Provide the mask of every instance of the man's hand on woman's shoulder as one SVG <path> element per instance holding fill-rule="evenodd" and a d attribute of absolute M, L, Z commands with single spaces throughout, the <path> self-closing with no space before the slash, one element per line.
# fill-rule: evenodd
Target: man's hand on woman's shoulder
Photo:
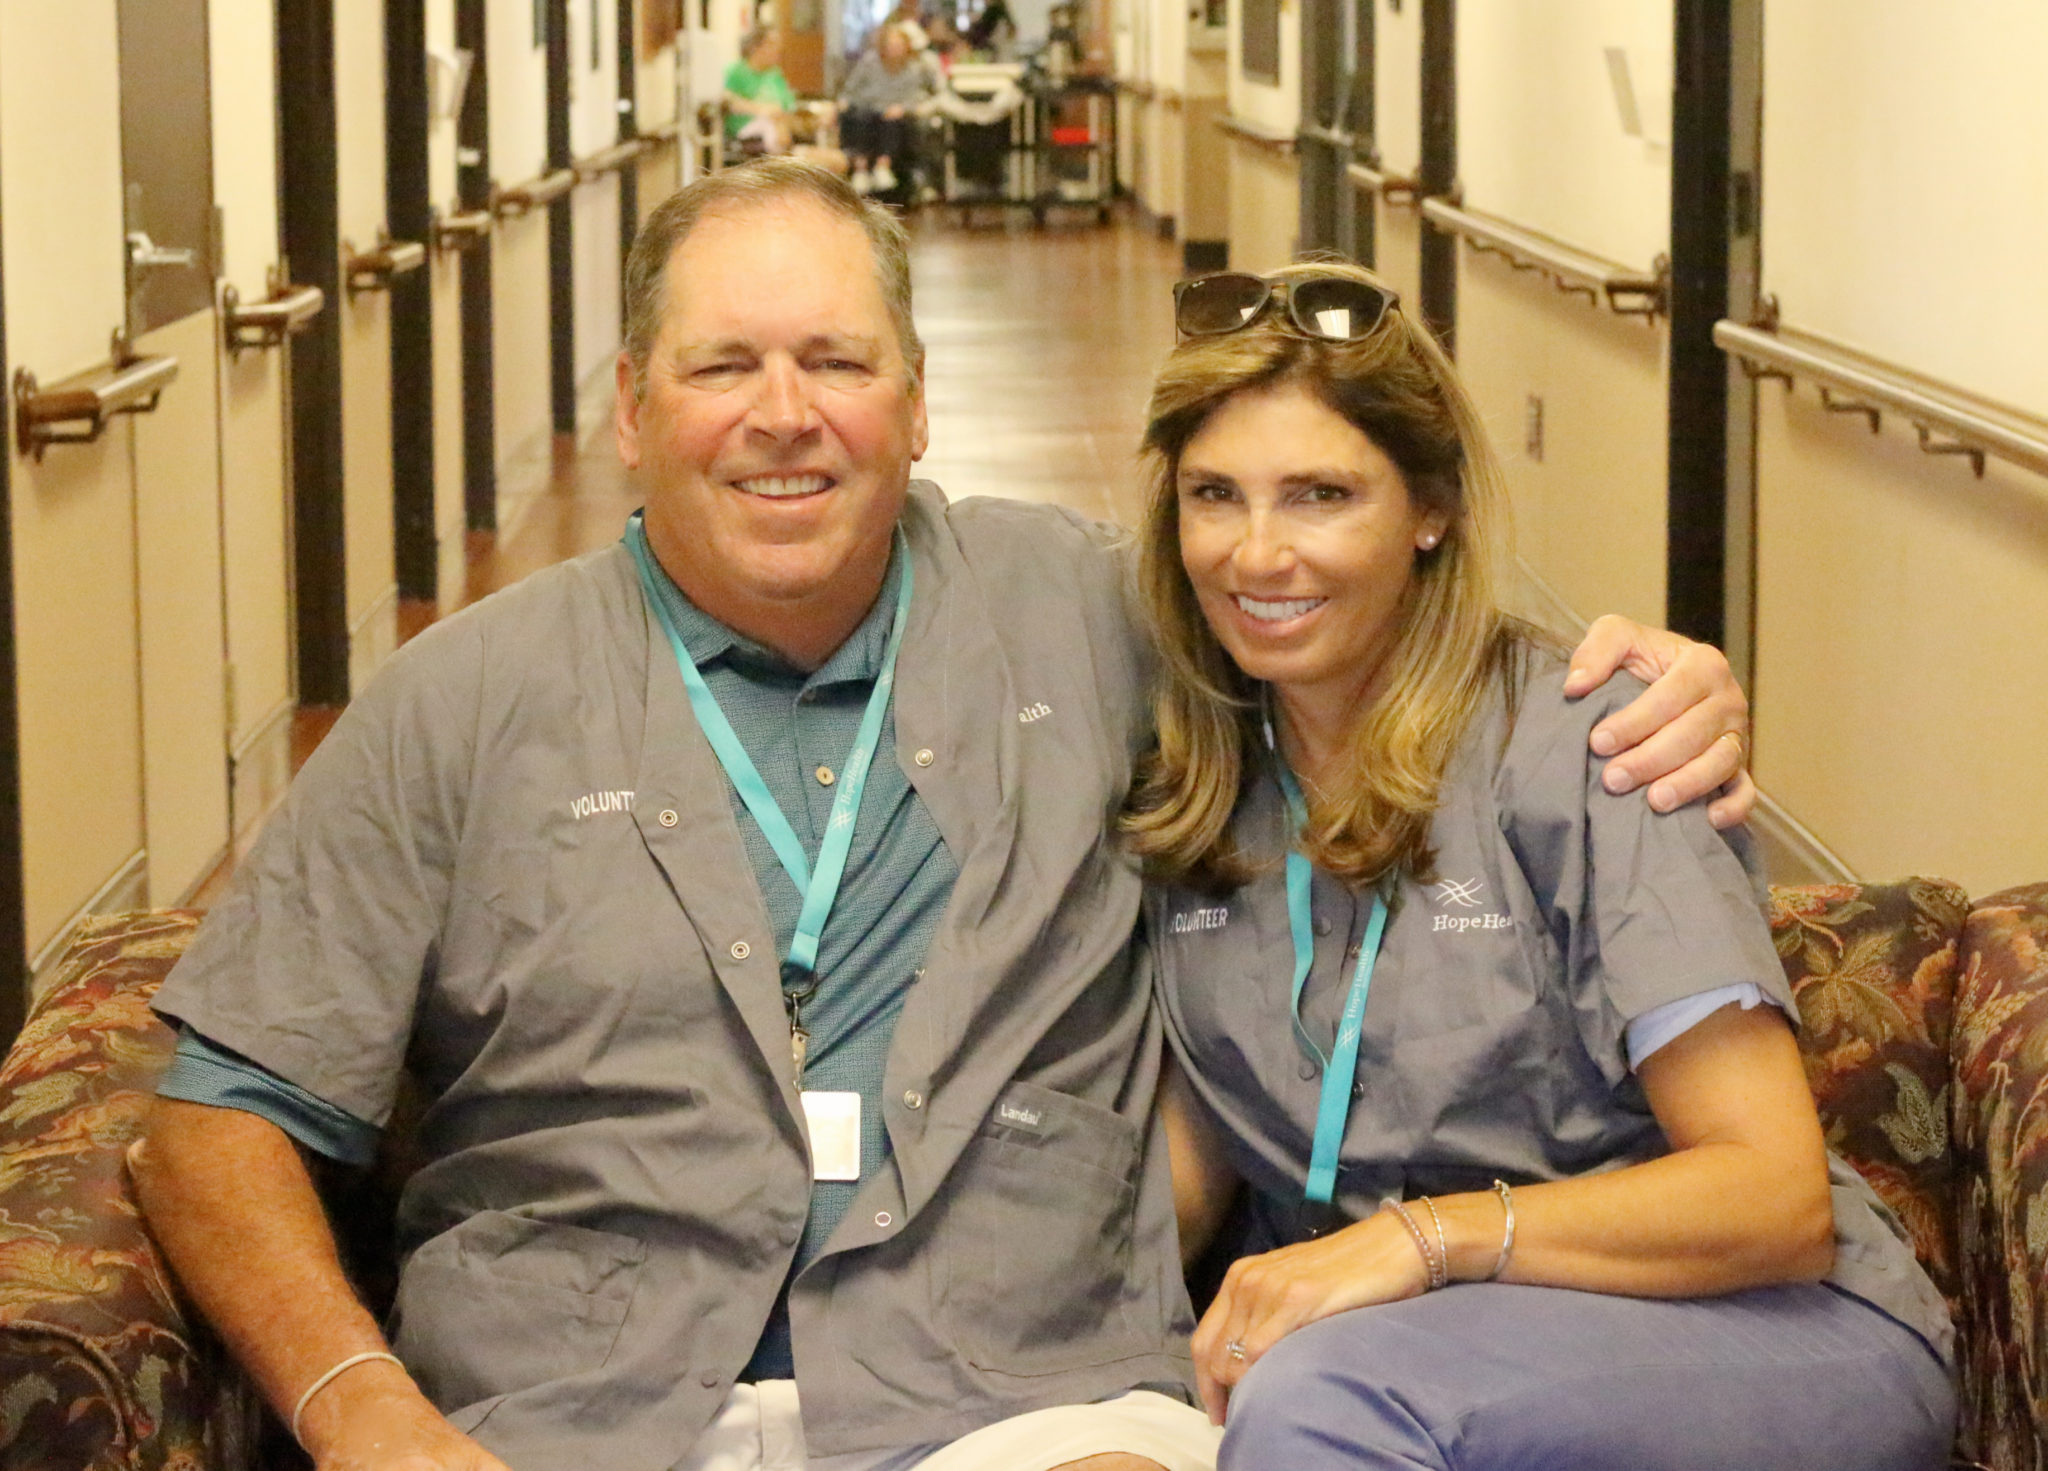
<path fill-rule="evenodd" d="M 1746 820 L 1758 795 L 1746 768 L 1749 704 L 1724 655 L 1713 647 L 1665 630 L 1649 628 L 1616 614 L 1597 618 L 1572 654 L 1564 691 L 1571 697 L 1584 696 L 1623 668 L 1651 685 L 1639 698 L 1594 726 L 1588 743 L 1595 754 L 1609 757 L 1602 779 L 1609 792 L 1624 793 L 1648 785 L 1647 801 L 1663 813 L 1717 792 L 1707 809 L 1715 828 L 1728 828 Z"/>

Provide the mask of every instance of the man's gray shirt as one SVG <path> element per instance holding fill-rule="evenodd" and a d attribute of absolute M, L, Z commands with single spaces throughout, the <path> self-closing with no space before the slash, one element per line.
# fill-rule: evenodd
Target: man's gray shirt
<path fill-rule="evenodd" d="M 811 1187 L 771 926 L 718 769 L 622 546 L 537 575 L 420 636 L 336 725 L 157 1003 L 166 1014 L 352 1115 L 383 1121 L 407 1067 L 432 1099 L 399 1217 L 404 1264 L 394 1331 L 398 1351 L 453 1422 L 520 1466 L 670 1467 L 715 1412 L 753 1348 L 801 1237 Z M 932 486 L 915 487 L 903 520 L 917 582 L 895 691 L 896 757 L 961 868 L 952 898 L 896 1028 L 883 1095 L 891 1157 L 789 1293 L 810 1448 L 820 1454 L 939 1441 L 1027 1409 L 1185 1383 L 1187 1327 L 1162 1135 L 1151 1114 L 1160 1037 L 1131 941 L 1139 879 L 1111 832 L 1144 724 L 1142 655 L 1129 625 L 1121 565 L 1101 529 L 1054 509 L 990 500 L 947 506 Z"/>

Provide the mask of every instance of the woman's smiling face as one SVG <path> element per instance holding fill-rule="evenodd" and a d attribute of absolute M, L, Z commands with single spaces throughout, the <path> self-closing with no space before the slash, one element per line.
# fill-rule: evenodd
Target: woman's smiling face
<path fill-rule="evenodd" d="M 1398 468 L 1368 436 L 1298 383 L 1238 392 L 1213 411 L 1182 452 L 1176 475 L 1181 559 L 1204 615 L 1219 641 L 1245 674 L 1296 697 L 1370 699 L 1387 654 L 1395 645 L 1418 550 L 1432 548 L 1445 532 L 1446 516 L 1418 505 Z"/>

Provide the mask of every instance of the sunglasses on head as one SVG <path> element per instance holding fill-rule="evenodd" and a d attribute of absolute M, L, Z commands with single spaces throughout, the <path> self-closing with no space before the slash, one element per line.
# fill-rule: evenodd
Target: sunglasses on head
<path fill-rule="evenodd" d="M 1399 302 L 1393 291 L 1343 275 L 1311 276 L 1270 281 L 1249 273 L 1219 272 L 1180 281 L 1174 288 L 1175 324 L 1180 337 L 1216 335 L 1242 329 L 1256 321 L 1274 301 L 1284 301 L 1289 321 L 1305 337 L 1334 342 L 1355 342 L 1372 333 Z"/>

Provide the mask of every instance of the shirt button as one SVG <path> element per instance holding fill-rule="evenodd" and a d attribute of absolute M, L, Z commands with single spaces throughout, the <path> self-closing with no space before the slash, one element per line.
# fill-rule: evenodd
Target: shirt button
<path fill-rule="evenodd" d="M 700 1374 L 699 1379 L 701 1386 L 707 1389 L 714 1389 L 720 1384 L 722 1377 L 717 1370 L 705 1370 Z"/>
<path fill-rule="evenodd" d="M 1314 933 L 1319 937 L 1328 935 L 1332 928 L 1331 922 L 1326 918 L 1319 917 L 1314 922 Z"/>
<path fill-rule="evenodd" d="M 1348 960 L 1356 960 L 1362 954 L 1362 946 L 1359 944 L 1353 944 L 1346 948 L 1345 957 Z"/>
<path fill-rule="evenodd" d="M 676 811 L 672 809 L 663 809 L 658 815 L 658 822 L 665 828 L 673 828 L 679 823 L 679 817 Z"/>
<path fill-rule="evenodd" d="M 730 948 L 730 954 L 734 960 L 745 960 L 751 955 L 751 948 L 749 943 L 743 940 L 734 942 Z"/>
<path fill-rule="evenodd" d="M 1315 1062 L 1305 1059 L 1298 1064 L 1298 1076 L 1305 1081 L 1313 1080 L 1317 1076 L 1318 1068 Z"/>
<path fill-rule="evenodd" d="M 908 1108 L 914 1110 L 921 1108 L 924 1101 L 923 1095 L 916 1089 L 906 1090 L 903 1096 L 904 1105 Z"/>
<path fill-rule="evenodd" d="M 888 1228 L 893 1222 L 893 1217 L 888 1211 L 877 1212 L 874 1218 L 875 1225 L 880 1228 Z"/>
<path fill-rule="evenodd" d="M 915 753 L 914 760 L 919 767 L 930 767 L 935 759 L 934 752 L 929 748 L 922 748 Z"/>
<path fill-rule="evenodd" d="M 834 774 L 829 767 L 821 765 L 814 771 L 817 782 L 822 786 L 830 787 L 836 779 Z"/>

